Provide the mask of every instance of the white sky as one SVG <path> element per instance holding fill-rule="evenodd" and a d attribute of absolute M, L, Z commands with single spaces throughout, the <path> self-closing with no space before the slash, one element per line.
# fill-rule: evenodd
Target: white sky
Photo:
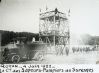
<path fill-rule="evenodd" d="M 69 7 L 71 11 L 70 22 L 70 28 L 72 32 L 77 33 L 81 33 L 79 34 L 86 33 L 93 35 L 99 35 L 99 28 L 98 30 L 99 26 L 99 0 L 2 0 L 2 2 L 0 4 L 0 29 L 5 30 L 11 30 L 20 32 L 24 31 L 36 33 L 39 31 L 39 15 L 38 17 L 39 13 L 39 8 L 40 8 L 44 11 L 46 8 L 46 4 L 49 9 L 49 10 L 54 9 L 57 7 L 60 11 L 65 12 L 69 10 Z"/>

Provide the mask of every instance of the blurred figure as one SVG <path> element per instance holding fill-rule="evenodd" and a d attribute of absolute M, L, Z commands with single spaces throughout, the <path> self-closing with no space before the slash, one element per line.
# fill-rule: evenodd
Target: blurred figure
<path fill-rule="evenodd" d="M 7 57 L 9 53 L 9 52 L 8 48 L 5 48 L 2 55 L 3 55 L 3 61 L 6 61 L 8 57 Z"/>

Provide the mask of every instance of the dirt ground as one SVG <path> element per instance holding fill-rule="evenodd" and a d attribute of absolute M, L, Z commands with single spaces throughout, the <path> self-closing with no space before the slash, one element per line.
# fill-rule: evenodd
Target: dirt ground
<path fill-rule="evenodd" d="M 28 61 L 20 62 L 20 64 L 32 64 L 30 63 L 35 64 L 96 64 L 96 63 L 99 59 L 99 52 L 94 52 L 82 53 L 78 52 L 80 53 L 71 53 L 67 56 L 68 55 L 58 55 L 52 54 L 48 54 L 43 58 L 45 59 L 41 61 L 31 60 L 33 61 Z"/>
<path fill-rule="evenodd" d="M 39 61 L 35 60 L 36 59 L 32 60 L 25 60 L 18 63 L 21 64 L 97 64 L 95 63 L 99 64 L 99 52 L 93 51 L 94 52 L 90 52 L 84 53 L 86 52 L 80 53 L 82 52 L 74 53 L 69 53 L 68 57 L 67 55 L 61 55 L 49 54 L 45 55 L 43 60 Z M 1 58 L 0 57 L 0 59 L 1 59 Z M 4 62 L 4 64 L 5 64 L 5 63 Z"/>

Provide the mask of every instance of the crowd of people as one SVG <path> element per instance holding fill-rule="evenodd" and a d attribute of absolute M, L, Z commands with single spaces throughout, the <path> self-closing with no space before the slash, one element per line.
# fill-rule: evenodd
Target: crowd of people
<path fill-rule="evenodd" d="M 72 47 L 72 49 L 73 53 L 78 52 L 84 52 L 97 51 L 98 49 L 98 47 L 94 46 L 93 47 L 91 46 L 85 46 L 81 47 Z"/>
<path fill-rule="evenodd" d="M 98 47 L 96 46 L 82 46 L 78 47 L 80 46 L 73 47 L 69 48 L 71 47 L 63 46 L 56 46 L 55 49 L 56 55 L 65 55 L 63 54 L 68 55 L 69 55 L 70 50 L 71 48 L 71 52 L 73 53 L 82 52 L 80 53 L 85 52 L 87 52 L 85 53 L 92 51 L 98 51 Z"/>

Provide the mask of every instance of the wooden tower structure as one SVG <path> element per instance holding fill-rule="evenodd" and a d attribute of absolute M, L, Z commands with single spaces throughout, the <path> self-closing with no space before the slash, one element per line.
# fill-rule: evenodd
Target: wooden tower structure
<path fill-rule="evenodd" d="M 59 45 L 65 45 L 63 46 L 69 45 L 70 41 L 70 35 L 69 26 L 69 22 L 67 17 L 66 14 L 59 11 L 58 11 L 57 7 L 55 10 L 44 12 L 46 13 L 40 13 L 39 16 L 39 40 L 54 46 Z"/>

